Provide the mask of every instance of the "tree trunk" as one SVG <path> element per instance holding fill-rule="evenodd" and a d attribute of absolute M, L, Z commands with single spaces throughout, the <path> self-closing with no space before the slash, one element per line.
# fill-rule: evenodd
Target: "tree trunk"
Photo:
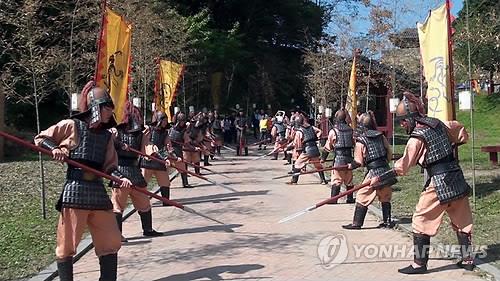
<path fill-rule="evenodd" d="M 3 90 L 3 85 L 1 81 L 0 83 L 0 131 L 4 131 L 5 129 L 5 94 Z M 4 157 L 4 138 L 0 138 L 0 162 L 3 161 Z"/>
<path fill-rule="evenodd" d="M 490 95 L 494 93 L 494 84 L 495 86 L 493 79 L 493 74 L 494 74 L 493 70 L 490 70 L 489 80 L 488 95 Z"/>

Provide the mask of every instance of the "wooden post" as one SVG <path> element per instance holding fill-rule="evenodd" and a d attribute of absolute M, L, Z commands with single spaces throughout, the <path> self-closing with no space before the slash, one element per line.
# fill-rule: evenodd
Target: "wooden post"
<path fill-rule="evenodd" d="M 3 85 L 0 81 L 0 131 L 4 131 L 5 129 L 5 94 L 3 90 Z M 4 138 L 0 138 L 0 162 L 3 161 L 4 157 Z"/>

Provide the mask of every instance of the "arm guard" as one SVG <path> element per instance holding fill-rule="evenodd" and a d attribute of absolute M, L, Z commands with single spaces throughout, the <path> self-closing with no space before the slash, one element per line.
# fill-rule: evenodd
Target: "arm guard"
<path fill-rule="evenodd" d="M 51 151 L 59 147 L 56 145 L 55 144 L 52 140 L 45 138 L 40 144 L 41 147 L 47 149 Z"/>

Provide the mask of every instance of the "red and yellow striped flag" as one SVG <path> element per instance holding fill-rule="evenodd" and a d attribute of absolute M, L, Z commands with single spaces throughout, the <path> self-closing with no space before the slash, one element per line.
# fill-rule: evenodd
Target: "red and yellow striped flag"
<path fill-rule="evenodd" d="M 100 40 L 97 69 L 96 74 L 96 84 L 100 87 L 106 88 L 112 97 L 115 107 L 114 112 L 117 123 L 121 123 L 123 119 L 125 111 L 125 105 L 128 98 L 128 90 L 131 59 L 131 25 L 121 16 L 110 9 L 106 8 L 103 21 Z"/>

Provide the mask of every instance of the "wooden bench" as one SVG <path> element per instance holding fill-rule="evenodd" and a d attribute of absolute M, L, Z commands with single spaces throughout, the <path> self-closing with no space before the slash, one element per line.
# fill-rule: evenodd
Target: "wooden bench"
<path fill-rule="evenodd" d="M 497 166 L 498 164 L 498 154 L 500 151 L 500 146 L 482 146 L 481 149 L 482 152 L 488 152 L 489 154 L 490 161 L 492 165 Z"/>

